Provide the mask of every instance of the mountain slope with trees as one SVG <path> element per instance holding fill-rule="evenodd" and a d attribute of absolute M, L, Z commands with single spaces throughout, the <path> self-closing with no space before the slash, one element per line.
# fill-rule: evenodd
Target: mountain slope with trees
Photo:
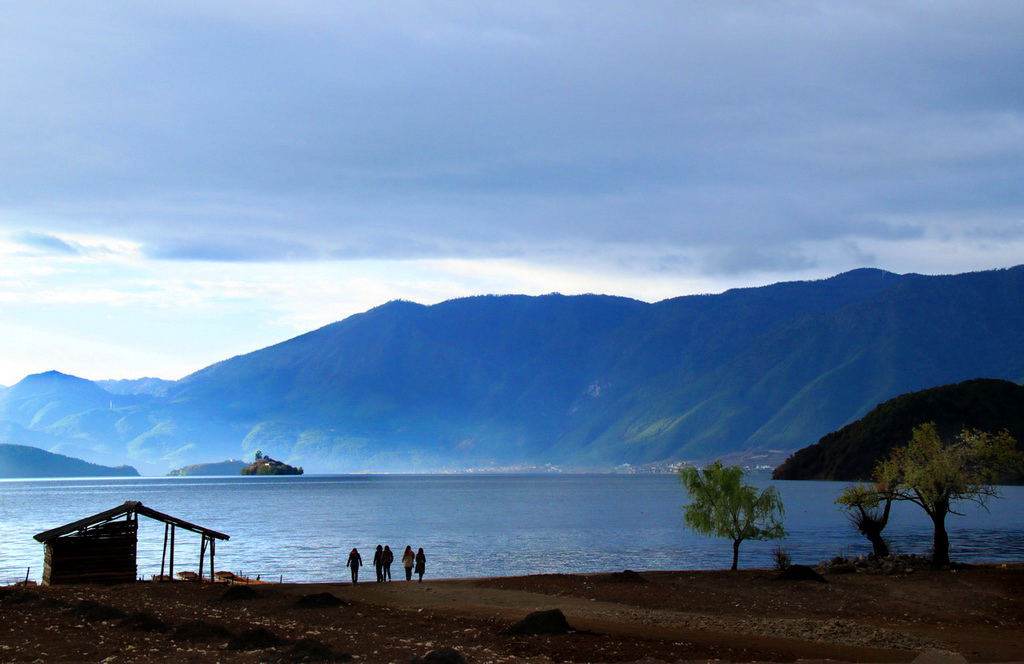
<path fill-rule="evenodd" d="M 880 404 L 861 419 L 822 437 L 818 442 L 795 453 L 774 471 L 773 479 L 837 480 L 850 481 L 870 479 L 876 464 L 890 454 L 894 448 L 904 446 L 910 441 L 915 428 L 927 422 L 934 422 L 940 439 L 953 440 L 964 428 L 996 433 L 1005 429 L 1024 447 L 1024 387 L 1008 381 L 987 379 L 977 379 L 904 394 Z M 1007 479 L 1018 482 L 1023 478 L 1016 475 Z"/>
<path fill-rule="evenodd" d="M 315 472 L 401 471 L 559 464 L 579 468 L 684 460 L 707 461 L 728 453 L 789 453 L 865 415 L 878 404 L 903 393 L 983 376 L 1021 383 L 1024 372 L 1024 266 L 1010 269 L 950 276 L 898 275 L 870 268 L 818 281 L 786 283 L 648 303 L 611 296 L 478 296 L 426 306 L 404 301 L 392 302 L 262 350 L 225 360 L 176 382 L 138 390 L 130 382 L 117 387 L 133 394 L 115 395 L 73 377 L 30 377 L 0 393 L 0 417 L 76 445 L 83 455 L 115 452 L 153 474 L 209 459 L 251 456 L 257 449 Z"/>

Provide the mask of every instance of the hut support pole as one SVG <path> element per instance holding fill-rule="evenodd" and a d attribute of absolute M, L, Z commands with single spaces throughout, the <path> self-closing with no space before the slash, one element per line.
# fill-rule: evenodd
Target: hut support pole
<path fill-rule="evenodd" d="M 211 537 L 209 538 L 210 544 L 210 569 L 211 581 L 215 581 L 215 539 Z"/>
<path fill-rule="evenodd" d="M 169 576 L 173 581 L 174 577 L 174 555 L 175 533 L 176 528 L 172 523 L 170 533 L 170 542 L 169 569 Z"/>
<path fill-rule="evenodd" d="M 163 543 L 161 564 L 159 580 L 162 581 L 164 580 L 165 565 L 167 554 L 168 536 L 170 527 L 170 523 L 165 523 L 165 530 Z"/>
<path fill-rule="evenodd" d="M 199 562 L 199 568 L 198 573 L 197 580 L 201 582 L 203 577 L 203 570 L 206 551 L 207 543 L 207 539 L 206 535 L 201 535 L 201 546 Z"/>

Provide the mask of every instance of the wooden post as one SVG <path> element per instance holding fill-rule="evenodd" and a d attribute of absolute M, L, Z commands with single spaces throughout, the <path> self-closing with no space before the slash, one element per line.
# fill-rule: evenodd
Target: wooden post
<path fill-rule="evenodd" d="M 199 562 L 199 566 L 197 578 L 198 581 L 201 582 L 203 577 L 203 569 L 206 551 L 207 541 L 207 536 L 202 534 L 201 539 L 201 546 Z"/>
<path fill-rule="evenodd" d="M 211 581 L 215 581 L 215 539 L 212 537 L 210 537 L 210 567 Z"/>
<path fill-rule="evenodd" d="M 170 526 L 170 524 L 165 522 L 165 530 L 163 543 L 161 564 L 159 580 L 164 581 L 165 564 L 167 553 L 168 537 Z"/>
<path fill-rule="evenodd" d="M 172 523 L 170 534 L 170 549 L 169 572 L 169 576 L 172 581 L 174 578 L 174 554 L 175 532 L 176 528 Z"/>

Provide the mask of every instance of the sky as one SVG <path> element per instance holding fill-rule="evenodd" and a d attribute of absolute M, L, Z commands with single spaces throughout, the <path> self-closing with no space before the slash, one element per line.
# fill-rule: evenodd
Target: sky
<path fill-rule="evenodd" d="M 4 0 L 0 10 L 0 386 L 51 368 L 90 379 L 157 377 L 176 379 L 222 359 L 264 347 L 398 298 L 427 304 L 480 293 L 606 293 L 649 300 L 785 281 L 823 278 L 861 266 L 937 275 L 1024 264 L 1024 2 L 994 0 L 709 2 L 643 0 L 418 2 L 182 0 L 151 2 Z"/>

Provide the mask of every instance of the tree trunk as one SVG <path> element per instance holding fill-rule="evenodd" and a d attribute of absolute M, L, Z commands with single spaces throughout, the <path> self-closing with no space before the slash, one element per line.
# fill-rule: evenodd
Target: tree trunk
<path fill-rule="evenodd" d="M 864 534 L 871 543 L 873 548 L 873 553 L 877 556 L 884 557 L 889 555 L 889 550 L 886 542 L 881 535 L 881 528 L 869 531 L 865 529 Z"/>
<path fill-rule="evenodd" d="M 732 562 L 731 571 L 736 571 L 738 567 L 738 561 L 739 547 L 742 540 L 741 539 L 737 539 L 733 541 L 733 557 Z"/>
<path fill-rule="evenodd" d="M 933 565 L 937 567 L 944 567 L 949 566 L 950 562 L 949 553 L 949 541 L 947 532 L 944 523 L 946 515 L 946 510 L 941 511 L 937 510 L 931 516 L 933 522 L 934 532 L 933 555 Z"/>
<path fill-rule="evenodd" d="M 872 545 L 874 555 L 884 557 L 889 555 L 888 545 L 881 534 L 888 523 L 892 499 L 886 501 L 885 507 L 882 513 L 874 509 L 868 509 L 862 506 L 857 506 L 858 512 L 851 517 L 858 530 L 869 540 Z"/>

